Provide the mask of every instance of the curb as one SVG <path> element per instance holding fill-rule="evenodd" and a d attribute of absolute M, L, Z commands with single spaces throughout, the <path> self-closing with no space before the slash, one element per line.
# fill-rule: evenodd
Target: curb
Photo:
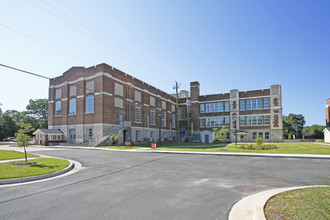
<path fill-rule="evenodd" d="M 225 152 L 217 153 L 219 152 L 214 153 L 210 152 L 206 152 L 186 151 L 159 151 L 161 150 L 153 151 L 138 150 L 133 152 L 155 153 L 159 153 L 176 154 L 184 154 L 201 155 L 205 155 L 224 156 L 234 156 L 253 157 L 263 157 L 282 158 L 295 158 L 302 159 L 306 158 L 311 159 L 330 159 L 330 155 L 318 155 L 300 154 L 302 155 L 296 154 L 274 154 L 254 153 L 237 153 Z M 122 151 L 128 151 L 126 150 L 119 150 Z"/>
<path fill-rule="evenodd" d="M 8 184 L 21 183 L 33 181 L 45 179 L 61 175 L 68 172 L 72 170 L 75 166 L 74 162 L 70 160 L 67 160 L 71 163 L 65 168 L 64 169 L 49 173 L 35 176 L 25 177 L 18 178 L 4 179 L 0 179 L 0 185 Z"/>
<path fill-rule="evenodd" d="M 283 192 L 301 189 L 315 187 L 329 187 L 329 185 L 316 185 L 312 186 L 309 186 L 291 187 L 274 189 L 261 192 L 248 196 L 242 199 L 235 204 L 234 205 L 231 210 L 228 217 L 228 220 L 266 220 L 264 209 L 265 206 L 267 201 L 274 196 Z"/>

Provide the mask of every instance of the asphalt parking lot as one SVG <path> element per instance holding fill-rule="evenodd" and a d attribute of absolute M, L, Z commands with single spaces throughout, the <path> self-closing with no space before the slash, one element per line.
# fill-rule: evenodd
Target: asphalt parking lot
<path fill-rule="evenodd" d="M 245 196 L 269 189 L 281 187 L 322 184 L 329 184 L 330 172 L 330 159 L 306 159 L 228 156 L 164 154 L 91 150 L 72 149 L 60 149 L 48 151 L 38 151 L 37 153 L 71 159 L 79 161 L 85 168 L 71 175 L 47 181 L 16 186 L 0 186 L 0 219 L 159 219 L 227 219 L 231 207 L 239 200 Z"/>

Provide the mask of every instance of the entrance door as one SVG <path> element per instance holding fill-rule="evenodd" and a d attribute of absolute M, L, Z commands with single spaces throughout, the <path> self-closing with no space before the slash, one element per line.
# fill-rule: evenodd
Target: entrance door
<path fill-rule="evenodd" d="M 245 142 L 245 136 L 244 135 L 240 135 L 240 140 L 241 142 Z"/>
<path fill-rule="evenodd" d="M 120 114 L 120 122 L 121 124 L 124 120 L 123 114 Z"/>
<path fill-rule="evenodd" d="M 69 135 L 70 139 L 69 142 L 71 143 L 75 143 L 76 141 L 76 130 L 74 129 L 70 129 L 69 131 Z"/>
<path fill-rule="evenodd" d="M 209 143 L 209 135 L 207 134 L 205 134 L 205 143 Z"/>

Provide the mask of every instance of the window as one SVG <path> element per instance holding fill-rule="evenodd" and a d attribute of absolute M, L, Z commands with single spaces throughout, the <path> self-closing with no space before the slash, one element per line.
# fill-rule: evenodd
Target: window
<path fill-rule="evenodd" d="M 55 99 L 61 99 L 61 89 L 56 89 L 55 94 Z"/>
<path fill-rule="evenodd" d="M 270 115 L 265 115 L 264 118 L 264 125 L 269 125 L 270 123 Z"/>
<path fill-rule="evenodd" d="M 70 98 L 69 107 L 69 114 L 74 115 L 76 114 L 76 98 L 72 98 L 71 100 Z"/>
<path fill-rule="evenodd" d="M 257 125 L 257 116 L 252 116 L 252 125 Z"/>
<path fill-rule="evenodd" d="M 141 132 L 138 130 L 136 130 L 136 141 L 141 141 Z"/>
<path fill-rule="evenodd" d="M 55 105 L 55 116 L 61 116 L 61 101 L 57 101 Z"/>
<path fill-rule="evenodd" d="M 245 110 L 245 101 L 240 101 L 240 108 L 241 112 L 243 110 Z"/>
<path fill-rule="evenodd" d="M 225 102 L 225 112 L 231 111 L 230 110 L 230 103 L 229 102 Z"/>
<path fill-rule="evenodd" d="M 86 100 L 85 105 L 86 111 L 84 112 L 89 113 L 93 113 L 94 111 L 94 95 L 90 95 L 86 97 Z"/>
<path fill-rule="evenodd" d="M 155 106 L 155 97 L 151 96 L 150 97 L 150 106 Z"/>
<path fill-rule="evenodd" d="M 72 97 L 76 96 L 76 86 L 74 85 L 72 86 L 70 86 L 70 97 Z"/>
<path fill-rule="evenodd" d="M 259 125 L 263 125 L 263 116 L 257 116 L 257 124 Z"/>
<path fill-rule="evenodd" d="M 230 126 L 230 117 L 225 117 L 225 126 L 228 127 Z"/>
<path fill-rule="evenodd" d="M 247 100 L 246 103 L 246 110 L 251 110 L 252 108 L 252 100 Z"/>
<path fill-rule="evenodd" d="M 252 124 L 252 120 L 251 116 L 247 116 L 246 119 L 247 117 L 247 123 L 246 124 L 247 126 L 251 126 Z"/>
<path fill-rule="evenodd" d="M 245 116 L 241 116 L 243 117 L 240 117 L 240 126 L 245 126 L 246 122 L 246 120 Z"/>
<path fill-rule="evenodd" d="M 150 137 L 152 141 L 155 141 L 155 132 L 153 131 L 150 132 Z"/>
<path fill-rule="evenodd" d="M 123 96 L 123 85 L 121 84 L 115 83 L 115 95 Z"/>
<path fill-rule="evenodd" d="M 93 134 L 93 129 L 91 128 L 87 128 L 86 131 L 86 141 L 88 141 L 92 140 Z"/>
<path fill-rule="evenodd" d="M 252 109 L 256 109 L 257 107 L 257 100 L 252 100 Z"/>
<path fill-rule="evenodd" d="M 155 109 L 150 109 L 150 125 L 155 125 Z"/>
<path fill-rule="evenodd" d="M 201 104 L 201 113 L 204 113 L 205 111 L 205 105 L 203 104 Z"/>
<path fill-rule="evenodd" d="M 86 82 L 86 93 L 85 91 L 86 94 L 93 93 L 94 93 L 94 81 L 88 81 L 90 82 Z"/>
<path fill-rule="evenodd" d="M 114 103 L 115 108 L 116 107 L 123 108 L 124 107 L 123 104 L 123 99 L 116 97 L 115 96 Z"/>
<path fill-rule="evenodd" d="M 265 99 L 264 100 L 264 109 L 269 109 L 270 107 L 270 102 L 269 98 Z"/>
<path fill-rule="evenodd" d="M 166 112 L 162 112 L 162 126 L 165 127 L 166 127 Z"/>
<path fill-rule="evenodd" d="M 166 106 L 167 106 L 165 101 L 162 101 L 162 109 L 165 110 L 166 110 Z"/>
<path fill-rule="evenodd" d="M 257 132 L 253 132 L 252 135 L 252 139 L 256 139 L 257 137 Z"/>
<path fill-rule="evenodd" d="M 172 114 L 172 128 L 175 128 L 176 121 L 175 120 L 175 114 Z"/>
<path fill-rule="evenodd" d="M 134 94 L 135 98 L 135 101 L 141 102 L 141 92 L 139 91 L 135 91 L 135 96 Z"/>
<path fill-rule="evenodd" d="M 263 140 L 263 132 L 258 132 L 258 138 L 262 138 Z"/>
<path fill-rule="evenodd" d="M 220 110 L 220 103 L 216 103 L 215 102 L 214 107 L 215 112 L 219 112 Z"/>
<path fill-rule="evenodd" d="M 262 103 L 263 105 L 262 100 L 263 99 L 259 99 L 255 101 L 257 101 L 257 109 L 262 109 L 263 107 Z"/>
<path fill-rule="evenodd" d="M 200 119 L 200 127 L 206 127 L 206 119 L 204 118 L 202 119 Z"/>
<path fill-rule="evenodd" d="M 229 140 L 230 138 L 230 133 L 226 133 L 226 139 Z"/>
<path fill-rule="evenodd" d="M 269 132 L 265 132 L 265 140 L 269 140 L 270 138 Z"/>
<path fill-rule="evenodd" d="M 182 120 L 186 118 L 186 108 L 184 107 L 179 107 L 178 112 L 179 121 L 180 120 Z"/>
<path fill-rule="evenodd" d="M 141 107 L 140 103 L 135 103 L 135 113 L 134 122 L 139 123 L 141 123 Z"/>
<path fill-rule="evenodd" d="M 214 125 L 215 127 L 219 127 L 220 125 L 220 118 L 215 118 L 214 121 Z"/>

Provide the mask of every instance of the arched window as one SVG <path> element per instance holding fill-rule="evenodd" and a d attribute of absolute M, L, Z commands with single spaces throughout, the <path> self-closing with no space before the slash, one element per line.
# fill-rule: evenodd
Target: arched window
<path fill-rule="evenodd" d="M 85 107 L 86 111 L 84 112 L 89 113 L 93 113 L 94 111 L 94 95 L 90 95 L 86 97 L 85 105 L 86 109 Z"/>
<path fill-rule="evenodd" d="M 61 101 L 57 101 L 55 105 L 55 116 L 61 116 L 61 109 L 62 111 L 61 106 Z"/>
<path fill-rule="evenodd" d="M 70 98 L 69 109 L 69 114 L 74 115 L 76 114 L 76 98 L 72 98 L 71 100 Z"/>

